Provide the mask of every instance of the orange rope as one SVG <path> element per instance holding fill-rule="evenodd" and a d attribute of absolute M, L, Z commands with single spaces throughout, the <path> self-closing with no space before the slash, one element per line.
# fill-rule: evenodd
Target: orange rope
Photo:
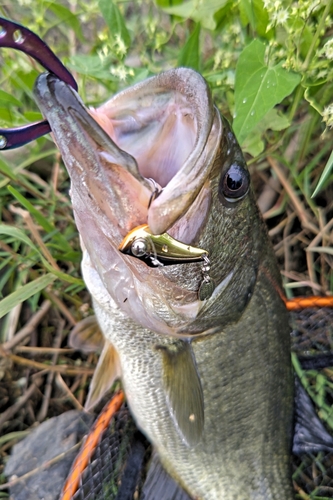
<path fill-rule="evenodd" d="M 89 460 L 92 455 L 103 432 L 109 425 L 111 419 L 120 408 L 124 400 L 124 395 L 123 391 L 118 391 L 113 397 L 100 414 L 87 437 L 85 442 L 74 462 L 70 473 L 63 488 L 62 494 L 59 500 L 71 500 L 79 485 L 79 481 L 82 474 L 88 464 Z"/>
<path fill-rule="evenodd" d="M 318 296 L 310 296 L 308 297 L 298 297 L 291 299 L 285 299 L 285 303 L 288 310 L 291 311 L 297 310 L 314 307 L 333 307 L 333 296 L 322 297 Z"/>

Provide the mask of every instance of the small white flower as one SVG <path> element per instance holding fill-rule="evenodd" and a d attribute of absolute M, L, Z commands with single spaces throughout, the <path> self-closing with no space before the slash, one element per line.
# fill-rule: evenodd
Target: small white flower
<path fill-rule="evenodd" d="M 309 18 L 313 13 L 319 9 L 322 4 L 322 1 L 320 0 L 313 0 L 311 3 L 310 1 L 306 10 L 306 17 Z"/>
<path fill-rule="evenodd" d="M 226 85 L 231 88 L 234 88 L 235 80 L 235 76 L 234 72 L 230 71 L 228 71 L 227 74 L 227 76 L 225 80 Z"/>
<path fill-rule="evenodd" d="M 102 62 L 109 56 L 111 51 L 110 52 L 110 47 L 106 45 L 103 45 L 102 48 L 97 51 L 97 53 L 99 57 Z"/>
<path fill-rule="evenodd" d="M 115 43 L 114 41 L 115 49 L 116 53 L 122 56 L 126 54 L 127 50 L 127 48 L 120 34 L 116 34 L 115 37 Z"/>
<path fill-rule="evenodd" d="M 323 47 L 323 52 L 327 59 L 333 59 L 333 38 L 326 42 L 325 45 Z"/>
<path fill-rule="evenodd" d="M 277 25 L 281 25 L 285 24 L 289 17 L 289 14 L 287 9 L 281 9 L 279 10 L 275 10 L 277 11 L 272 14 L 272 19 L 275 23 Z"/>
<path fill-rule="evenodd" d="M 333 103 L 324 108 L 322 115 L 323 120 L 326 124 L 327 127 L 332 128 L 333 128 Z"/>
<path fill-rule="evenodd" d="M 102 32 L 98 33 L 98 39 L 102 42 L 104 42 L 108 40 L 108 36 L 106 32 Z"/>
<path fill-rule="evenodd" d="M 126 81 L 127 77 L 130 76 L 134 76 L 134 71 L 131 69 L 129 69 L 124 66 L 118 66 L 116 67 L 111 67 L 110 70 L 111 74 L 112 74 L 118 78 L 122 81 Z"/>
<path fill-rule="evenodd" d="M 331 16 L 327 16 L 325 20 L 325 27 L 330 28 L 332 26 L 333 22 L 333 20 Z"/>
<path fill-rule="evenodd" d="M 328 74 L 328 71 L 325 69 L 320 70 L 317 74 L 316 77 L 319 80 L 326 78 L 327 78 Z"/>
<path fill-rule="evenodd" d="M 239 25 L 240 24 L 232 24 L 229 29 L 230 33 L 233 35 L 239 35 L 241 33 L 241 29 Z"/>
<path fill-rule="evenodd" d="M 214 65 L 213 69 L 215 70 L 220 66 L 223 56 L 223 51 L 224 50 L 221 49 L 217 50 L 214 56 Z"/>

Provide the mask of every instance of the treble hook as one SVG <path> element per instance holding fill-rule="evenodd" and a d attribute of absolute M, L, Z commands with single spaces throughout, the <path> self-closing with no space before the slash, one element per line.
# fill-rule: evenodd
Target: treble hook
<path fill-rule="evenodd" d="M 48 71 L 54 74 L 60 79 L 71 86 L 74 90 L 78 89 L 77 83 L 72 75 L 59 59 L 52 51 L 44 41 L 29 29 L 21 25 L 0 17 L 0 47 L 12 48 L 21 51 L 30 56 L 37 61 Z M 28 143 L 50 132 L 51 130 L 48 122 L 46 120 L 19 127 L 13 128 L 0 128 L 0 150 L 4 150 L 16 148 Z"/>

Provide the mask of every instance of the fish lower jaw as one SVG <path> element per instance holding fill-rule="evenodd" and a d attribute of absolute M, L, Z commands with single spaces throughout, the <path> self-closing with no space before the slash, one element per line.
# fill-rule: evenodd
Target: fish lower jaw
<path fill-rule="evenodd" d="M 198 300 L 182 305 L 176 305 L 172 308 L 151 291 L 148 280 L 139 281 L 131 270 L 126 264 L 123 257 L 119 254 L 107 271 L 102 273 L 98 272 L 87 251 L 83 250 L 82 273 L 88 289 L 99 309 L 103 311 L 104 315 L 111 317 L 129 317 L 136 324 L 140 325 L 144 328 L 169 337 L 187 337 L 186 333 L 177 334 L 177 330 L 181 327 L 186 331 L 185 324 L 193 322 L 203 304 Z M 112 292 L 108 288 L 107 283 L 111 284 Z M 139 262 L 140 266 L 146 267 L 144 263 Z"/>

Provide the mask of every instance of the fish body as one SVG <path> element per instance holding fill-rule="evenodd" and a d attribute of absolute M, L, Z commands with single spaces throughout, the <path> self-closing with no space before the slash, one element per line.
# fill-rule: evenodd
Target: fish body
<path fill-rule="evenodd" d="M 41 75 L 35 85 L 36 100 L 51 128 L 71 178 L 71 197 L 83 251 L 82 273 L 93 300 L 95 312 L 109 349 L 113 350 L 114 375 L 121 378 L 129 405 L 137 424 L 153 444 L 165 469 L 193 498 L 205 500 L 289 500 L 293 498 L 289 465 L 292 435 L 293 399 L 293 377 L 291 369 L 288 316 L 282 299 L 280 276 L 265 226 L 257 208 L 244 158 L 228 123 L 214 107 L 206 81 L 191 69 L 179 68 L 161 74 L 120 93 L 96 110 L 87 110 L 74 90 L 50 74 Z M 118 247 L 130 231 L 145 223 L 154 236 L 165 233 L 185 244 L 204 249 L 209 255 L 209 265 L 196 262 L 162 266 L 147 266 L 145 262 L 120 252 Z M 212 288 L 205 301 L 198 299 L 206 275 Z M 158 185 L 158 196 L 151 196 Z"/>

